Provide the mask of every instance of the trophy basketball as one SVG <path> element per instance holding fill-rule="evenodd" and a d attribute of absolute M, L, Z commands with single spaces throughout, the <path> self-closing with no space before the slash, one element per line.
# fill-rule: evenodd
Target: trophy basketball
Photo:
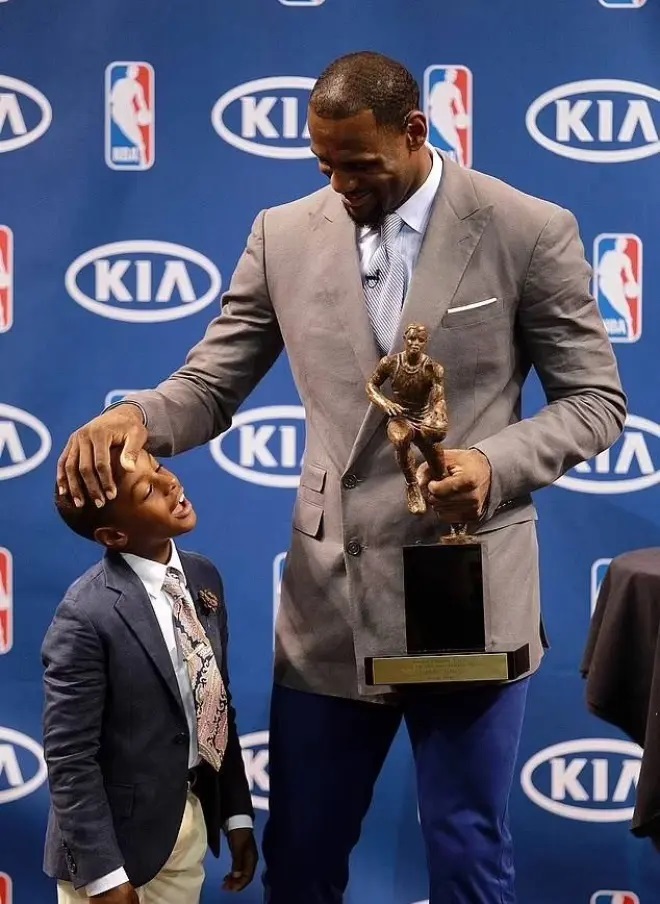
<path fill-rule="evenodd" d="M 499 682 L 513 679 L 529 671 L 529 645 L 496 646 L 487 644 L 484 611 L 484 549 L 478 537 L 467 535 L 467 525 L 449 525 L 449 531 L 435 544 L 405 546 L 402 550 L 406 649 L 397 655 L 370 656 L 365 659 L 366 682 L 370 685 L 409 685 L 469 682 Z M 424 353 L 429 334 L 423 324 L 410 323 L 404 333 L 404 352 L 382 358 L 366 388 L 369 399 L 388 415 L 387 433 L 405 480 L 408 511 L 415 515 L 424 515 L 429 507 L 416 478 L 418 463 L 412 445 L 419 450 L 427 462 L 432 480 L 441 480 L 447 476 L 442 445 L 448 426 L 443 367 Z M 392 399 L 381 392 L 381 386 L 389 379 Z"/>

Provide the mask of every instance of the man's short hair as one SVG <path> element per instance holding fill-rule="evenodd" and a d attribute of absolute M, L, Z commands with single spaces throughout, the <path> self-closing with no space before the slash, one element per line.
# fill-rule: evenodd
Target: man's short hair
<path fill-rule="evenodd" d="M 319 117 L 333 119 L 341 119 L 353 116 L 364 110 L 371 110 L 378 125 L 404 131 L 407 117 L 413 110 L 419 109 L 420 97 L 419 86 L 409 71 L 399 62 L 376 52 L 364 51 L 342 56 L 333 62 L 321 73 L 311 93 L 310 106 Z"/>

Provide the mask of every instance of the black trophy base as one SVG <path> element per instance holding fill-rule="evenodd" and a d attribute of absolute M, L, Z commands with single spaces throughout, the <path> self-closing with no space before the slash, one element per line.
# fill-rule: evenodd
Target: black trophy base
<path fill-rule="evenodd" d="M 448 651 L 440 653 L 413 654 L 367 657 L 365 661 L 365 681 L 368 686 L 438 684 L 476 682 L 480 683 L 510 681 L 524 675 L 530 668 L 529 644 L 524 644 L 517 647 L 494 647 L 486 651 Z"/>
<path fill-rule="evenodd" d="M 386 685 L 474 682 L 499 682 L 516 679 L 530 669 L 529 645 L 490 646 L 486 642 L 484 607 L 483 546 L 475 538 L 464 538 L 461 542 L 446 541 L 433 545 L 416 545 L 403 547 L 403 575 L 405 608 L 406 650 L 402 654 L 372 656 L 365 659 L 366 683 L 371 686 Z"/>

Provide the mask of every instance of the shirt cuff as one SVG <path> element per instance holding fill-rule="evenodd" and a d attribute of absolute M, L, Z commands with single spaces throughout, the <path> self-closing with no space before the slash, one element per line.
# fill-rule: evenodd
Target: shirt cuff
<path fill-rule="evenodd" d="M 85 892 L 88 897 L 92 897 L 103 893 L 128 882 L 128 877 L 124 868 L 120 868 L 101 878 L 90 883 L 85 886 Z"/>
<path fill-rule="evenodd" d="M 227 833 L 240 828 L 244 828 L 253 829 L 254 824 L 252 818 L 247 815 L 238 815 L 228 818 L 224 825 L 224 831 Z"/>

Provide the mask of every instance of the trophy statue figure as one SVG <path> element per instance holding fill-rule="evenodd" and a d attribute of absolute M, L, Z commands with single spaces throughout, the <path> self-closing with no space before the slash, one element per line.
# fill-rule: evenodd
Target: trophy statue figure
<path fill-rule="evenodd" d="M 366 387 L 368 398 L 388 415 L 387 435 L 395 450 L 396 459 L 405 478 L 408 509 L 413 515 L 427 512 L 427 505 L 416 478 L 418 462 L 411 446 L 417 446 L 429 466 L 431 479 L 440 480 L 447 476 L 442 442 L 447 435 L 448 419 L 444 387 L 444 367 L 425 353 L 429 332 L 422 323 L 409 323 L 404 332 L 404 352 L 382 358 Z M 445 543 L 458 543 L 471 542 L 472 538 L 467 535 L 467 524 L 451 525 L 449 535 L 440 540 Z M 389 379 L 394 399 L 385 395 L 380 388 Z"/>
<path fill-rule="evenodd" d="M 519 677 L 529 669 L 529 644 L 496 644 L 488 639 L 484 606 L 487 590 L 484 571 L 484 545 L 482 537 L 467 535 L 467 524 L 450 524 L 450 532 L 434 544 L 412 543 L 402 547 L 402 583 L 406 650 L 367 656 L 364 661 L 366 683 L 373 686 L 407 685 L 502 681 Z M 405 479 L 408 510 L 415 515 L 427 512 L 427 502 L 417 480 L 418 463 L 413 446 L 419 450 L 428 465 L 431 479 L 440 481 L 449 476 L 442 444 L 448 432 L 448 417 L 444 385 L 444 368 L 425 353 L 429 332 L 422 323 L 409 323 L 404 332 L 404 351 L 382 358 L 366 386 L 368 398 L 388 416 L 387 435 Z M 380 388 L 389 380 L 392 398 L 384 394 Z"/>
<path fill-rule="evenodd" d="M 442 443 L 446 436 L 448 424 L 444 387 L 444 368 L 425 353 L 428 336 L 427 328 L 421 323 L 410 323 L 404 333 L 404 352 L 382 358 L 366 387 L 368 398 L 388 415 L 387 435 L 395 450 L 396 458 L 405 478 L 408 507 L 413 514 L 423 514 L 428 508 L 416 478 L 418 462 L 411 446 L 415 444 L 427 462 L 434 480 L 446 476 Z M 379 389 L 389 378 L 393 399 L 387 396 Z"/>

